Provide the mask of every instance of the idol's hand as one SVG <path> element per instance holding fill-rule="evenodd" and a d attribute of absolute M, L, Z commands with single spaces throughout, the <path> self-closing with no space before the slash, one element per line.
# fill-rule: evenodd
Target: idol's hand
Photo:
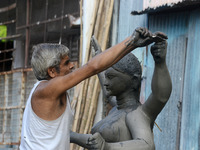
<path fill-rule="evenodd" d="M 167 41 L 163 41 L 161 42 L 157 42 L 153 45 L 151 47 L 151 52 L 154 59 L 155 63 L 160 63 L 165 62 L 167 49 Z"/>
<path fill-rule="evenodd" d="M 89 149 L 90 150 L 104 150 L 105 142 L 105 141 L 101 135 L 99 134 L 101 133 L 95 133 L 95 134 L 88 138 L 88 141 L 87 146 L 89 146 L 88 150 Z"/>

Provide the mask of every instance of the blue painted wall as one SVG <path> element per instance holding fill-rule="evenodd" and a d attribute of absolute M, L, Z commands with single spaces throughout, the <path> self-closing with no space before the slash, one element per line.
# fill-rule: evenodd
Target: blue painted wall
<path fill-rule="evenodd" d="M 183 96 L 182 120 L 181 129 L 181 142 L 180 149 L 183 150 L 200 150 L 200 9 L 191 12 L 190 17 L 188 31 L 188 41 L 187 50 L 186 63 L 185 78 Z"/>
<path fill-rule="evenodd" d="M 126 37 L 130 36 L 137 27 L 147 27 L 147 15 L 145 14 L 146 15 L 135 16 L 131 15 L 131 12 L 134 10 L 142 10 L 143 6 L 143 1 L 139 0 L 120 0 L 119 7 L 119 18 L 118 23 L 117 38 L 118 36 L 117 41 L 118 43 L 125 39 Z M 144 55 L 145 48 L 139 48 L 133 52 L 139 59 L 142 63 Z"/>

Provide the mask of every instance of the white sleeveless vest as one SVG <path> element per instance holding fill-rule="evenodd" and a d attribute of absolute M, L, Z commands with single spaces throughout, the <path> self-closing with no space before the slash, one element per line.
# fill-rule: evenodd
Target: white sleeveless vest
<path fill-rule="evenodd" d="M 67 101 L 67 106 L 64 112 L 60 117 L 55 120 L 51 121 L 47 121 L 40 118 L 36 115 L 32 109 L 31 102 L 31 98 L 33 93 L 38 85 L 39 85 L 40 81 L 34 85 L 34 86 L 29 96 L 24 113 L 23 118 L 23 122 L 21 134 L 21 139 L 20 150 L 69 150 L 70 148 L 70 130 L 72 125 L 73 119 L 73 112 L 70 106 L 70 103 L 68 99 Z"/>

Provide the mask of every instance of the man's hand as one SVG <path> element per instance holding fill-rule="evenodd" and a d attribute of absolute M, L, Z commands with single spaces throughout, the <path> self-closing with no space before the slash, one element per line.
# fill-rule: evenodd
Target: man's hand
<path fill-rule="evenodd" d="M 160 32 L 155 32 L 153 35 L 148 29 L 144 28 L 137 28 L 132 35 L 129 41 L 126 42 L 126 46 L 128 47 L 134 45 L 136 47 L 143 47 L 148 45 L 154 42 L 159 42 L 163 41 L 167 39 L 167 37 L 164 33 Z"/>
<path fill-rule="evenodd" d="M 88 150 L 89 149 L 90 150 L 104 150 L 105 142 L 105 141 L 101 135 L 99 134 L 101 133 L 95 133 L 95 134 L 88 138 L 88 141 L 87 146 L 89 146 Z"/>
<path fill-rule="evenodd" d="M 167 49 L 167 41 L 161 41 L 163 42 L 158 42 L 151 46 L 151 52 L 154 59 L 155 63 L 160 63 L 165 62 Z"/>

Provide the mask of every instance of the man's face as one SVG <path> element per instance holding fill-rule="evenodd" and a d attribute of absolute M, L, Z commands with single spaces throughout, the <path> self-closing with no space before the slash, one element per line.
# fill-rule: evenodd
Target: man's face
<path fill-rule="evenodd" d="M 60 72 L 56 74 L 59 76 L 62 76 L 68 74 L 72 72 L 74 68 L 74 65 L 71 61 L 70 63 L 70 59 L 69 56 L 66 56 L 62 58 L 59 66 L 60 70 Z"/>
<path fill-rule="evenodd" d="M 106 70 L 105 75 L 105 80 L 104 85 L 106 89 L 106 95 L 109 96 L 117 96 L 124 93 L 125 92 L 131 88 L 131 78 L 126 74 L 120 72 L 116 70 L 111 67 L 110 68 Z"/>

